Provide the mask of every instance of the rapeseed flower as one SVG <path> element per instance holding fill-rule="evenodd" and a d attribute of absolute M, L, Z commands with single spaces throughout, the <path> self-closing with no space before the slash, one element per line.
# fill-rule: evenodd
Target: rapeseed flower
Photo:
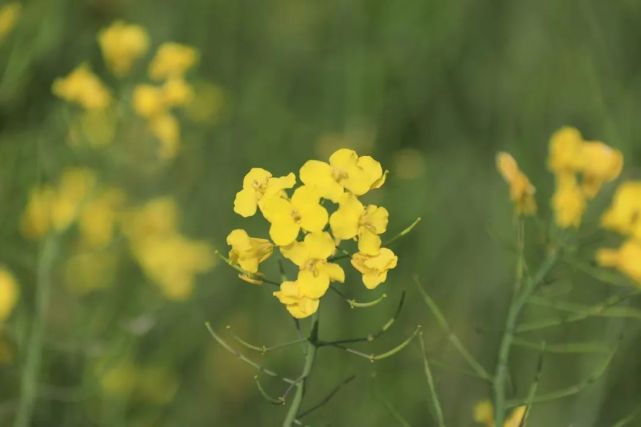
<path fill-rule="evenodd" d="M 233 264 L 237 265 L 243 270 L 249 273 L 257 273 L 260 264 L 271 256 L 273 249 L 273 245 L 269 240 L 250 237 L 246 231 L 241 229 L 235 229 L 230 232 L 226 240 L 231 247 L 229 254 L 229 258 Z"/>
<path fill-rule="evenodd" d="M 384 233 L 387 227 L 389 214 L 385 208 L 372 205 L 365 206 L 351 193 L 345 192 L 338 201 L 339 205 L 338 209 L 332 214 L 329 220 L 332 232 L 335 238 L 339 240 L 347 240 L 357 237 L 358 241 L 358 248 L 360 252 L 370 255 L 375 255 L 379 250 L 381 246 L 381 240 L 379 235 Z"/>
<path fill-rule="evenodd" d="M 315 299 L 306 297 L 298 283 L 293 281 L 285 281 L 280 286 L 279 291 L 273 292 L 273 295 L 277 297 L 280 302 L 284 304 L 289 313 L 295 318 L 300 319 L 307 317 L 315 313 L 318 309 L 320 304 L 319 299 Z"/>
<path fill-rule="evenodd" d="M 21 15 L 22 9 L 22 5 L 17 2 L 10 2 L 0 7 L 0 42 L 4 40 L 11 31 L 12 31 Z"/>
<path fill-rule="evenodd" d="M 380 188 L 385 180 L 386 176 L 379 162 L 368 156 L 358 156 L 355 151 L 348 149 L 339 149 L 330 156 L 329 163 L 316 160 L 309 160 L 300 168 L 300 178 L 303 183 L 317 190 L 320 196 L 337 203 L 345 189 L 360 197 L 372 189 Z"/>
<path fill-rule="evenodd" d="M 112 97 L 110 91 L 102 82 L 91 70 L 87 64 L 81 64 L 73 70 L 70 74 L 63 78 L 59 78 L 55 80 L 52 86 L 52 90 L 55 95 L 66 101 L 78 104 L 88 110 L 98 110 L 106 108 L 111 102 Z"/>
<path fill-rule="evenodd" d="M 145 54 L 149 46 L 149 38 L 144 28 L 138 25 L 126 23 L 122 21 L 116 21 L 108 27 L 100 31 L 98 36 L 98 40 L 102 53 L 104 59 L 107 65 L 116 76 L 121 77 L 129 73 L 135 61 L 140 57 Z"/>
<path fill-rule="evenodd" d="M 597 252 L 597 262 L 602 266 L 616 268 L 622 273 L 634 280 L 638 286 L 641 286 L 641 241 L 637 240 L 628 240 L 619 249 L 602 249 Z"/>
<path fill-rule="evenodd" d="M 19 291 L 18 285 L 16 280 L 12 273 L 4 267 L 0 267 L 0 324 L 8 319 L 16 304 L 18 299 Z"/>
<path fill-rule="evenodd" d="M 370 255 L 358 252 L 351 257 L 351 263 L 358 271 L 362 273 L 362 279 L 365 286 L 369 289 L 375 288 L 386 280 L 388 271 L 396 267 L 398 259 L 394 252 L 387 248 L 381 248 L 379 252 L 375 255 Z"/>
<path fill-rule="evenodd" d="M 584 143 L 581 150 L 580 165 L 579 171 L 583 174 L 583 190 L 588 198 L 592 198 L 596 196 L 603 184 L 615 180 L 621 173 L 623 166 L 623 156 L 621 152 L 610 147 L 598 141 L 590 141 Z"/>
<path fill-rule="evenodd" d="M 476 403 L 474 410 L 474 414 L 473 418 L 476 423 L 483 424 L 487 427 L 495 427 L 494 418 L 494 411 L 492 403 L 487 400 Z M 521 405 L 514 409 L 508 418 L 504 422 L 503 427 L 517 427 L 521 426 L 527 411 L 527 406 Z"/>
<path fill-rule="evenodd" d="M 170 42 L 162 44 L 157 51 L 149 66 L 149 76 L 154 80 L 164 80 L 173 77 L 181 77 L 198 62 L 198 51 L 194 48 L 186 45 Z"/>
<path fill-rule="evenodd" d="M 516 212 L 520 215 L 531 215 L 536 213 L 537 208 L 536 201 L 534 197 L 535 192 L 535 188 L 531 183 L 528 178 L 520 169 L 515 159 L 509 153 L 503 152 L 499 152 L 496 158 L 497 169 L 504 179 L 509 184 L 510 190 L 510 197 L 515 207 Z"/>
<path fill-rule="evenodd" d="M 178 152 L 180 144 L 180 124 L 174 115 L 168 112 L 153 117 L 148 123 L 150 132 L 157 138 L 160 143 L 158 151 L 158 156 L 162 159 L 171 159 L 175 157 Z"/>
<path fill-rule="evenodd" d="M 296 179 L 293 173 L 289 173 L 287 176 L 279 177 L 273 177 L 269 171 L 261 168 L 252 168 L 245 176 L 243 180 L 243 188 L 236 194 L 234 202 L 234 212 L 244 217 L 249 217 L 254 215 L 262 200 L 277 196 L 279 197 L 284 196 L 284 190 L 292 188 L 296 184 Z"/>
<path fill-rule="evenodd" d="M 603 227 L 609 230 L 615 231 L 625 236 L 631 237 L 641 241 L 641 181 L 628 181 L 621 184 L 615 193 L 613 202 L 609 209 L 605 212 L 601 219 L 601 223 Z"/>
<path fill-rule="evenodd" d="M 98 195 L 90 200 L 83 206 L 78 223 L 79 227 L 84 243 L 90 247 L 94 248 L 98 248 L 106 246 L 112 241 L 117 221 L 126 201 L 126 195 L 123 190 L 112 187 L 104 190 Z"/>
<path fill-rule="evenodd" d="M 561 174 L 556 177 L 556 189 L 552 199 L 552 205 L 555 216 L 555 222 L 560 228 L 579 227 L 586 207 L 586 197 L 578 184 L 575 176 L 571 174 Z"/>

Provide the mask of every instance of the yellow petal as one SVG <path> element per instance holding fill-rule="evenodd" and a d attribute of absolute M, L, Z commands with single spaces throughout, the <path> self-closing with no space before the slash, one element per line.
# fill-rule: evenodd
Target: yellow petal
<path fill-rule="evenodd" d="M 256 212 L 257 208 L 257 203 L 255 190 L 248 188 L 244 188 L 236 194 L 234 202 L 234 212 L 244 217 L 249 217 L 253 216 Z"/>
<path fill-rule="evenodd" d="M 370 184 L 370 189 L 380 188 L 385 181 L 386 173 L 384 173 L 381 164 L 370 156 L 363 156 L 358 159 L 358 166 L 369 176 Z"/>
<path fill-rule="evenodd" d="M 380 234 L 385 233 L 388 224 L 389 216 L 387 209 L 373 205 L 369 205 L 366 209 L 362 221 L 363 223 L 367 224 L 368 227 L 372 228 L 375 233 Z"/>
<path fill-rule="evenodd" d="M 297 237 L 300 230 L 300 226 L 291 219 L 283 219 L 285 220 L 272 222 L 269 232 L 271 238 L 276 245 L 281 246 L 286 246 L 290 244 L 295 241 Z"/>
<path fill-rule="evenodd" d="M 332 172 L 332 168 L 329 164 L 315 160 L 308 160 L 301 168 L 299 172 L 301 181 L 305 184 L 316 189 L 321 197 L 337 202 L 343 192 L 343 188 L 333 177 Z"/>
<path fill-rule="evenodd" d="M 339 207 L 331 216 L 329 221 L 332 233 L 336 239 L 343 240 L 347 240 L 356 236 L 358 232 L 359 220 L 364 211 L 364 208 L 362 204 L 353 194 L 346 192 L 341 197 L 339 201 Z"/>
<path fill-rule="evenodd" d="M 338 282 L 343 283 L 345 280 L 345 275 L 344 271 L 340 265 L 333 263 L 328 263 L 323 266 L 324 271 L 328 276 L 332 282 Z"/>
<path fill-rule="evenodd" d="M 262 168 L 253 168 L 243 177 L 243 188 L 255 188 L 267 185 L 268 181 L 272 176 L 270 172 Z"/>
<path fill-rule="evenodd" d="M 297 283 L 303 296 L 314 299 L 319 299 L 326 293 L 330 283 L 329 276 L 325 274 L 320 274 L 316 275 L 309 271 L 305 270 L 301 270 L 298 275 Z"/>
<path fill-rule="evenodd" d="M 375 233 L 367 229 L 361 229 L 358 238 L 358 251 L 370 255 L 375 255 L 379 252 L 381 245 L 381 240 L 379 236 Z"/>
<path fill-rule="evenodd" d="M 334 241 L 329 233 L 325 232 L 311 232 L 305 238 L 305 244 L 308 250 L 309 258 L 322 260 L 326 259 L 335 253 L 335 248 Z"/>
<path fill-rule="evenodd" d="M 280 247 L 280 250 L 284 257 L 290 260 L 295 264 L 301 268 L 310 258 L 308 247 L 304 242 L 294 242 L 287 246 Z"/>

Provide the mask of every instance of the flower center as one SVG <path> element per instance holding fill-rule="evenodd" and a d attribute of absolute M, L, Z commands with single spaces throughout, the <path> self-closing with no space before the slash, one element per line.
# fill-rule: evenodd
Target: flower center
<path fill-rule="evenodd" d="M 335 181 L 339 182 L 343 180 L 348 178 L 349 176 L 346 171 L 339 169 L 334 167 L 333 169 L 332 167 L 332 176 Z"/>
<path fill-rule="evenodd" d="M 300 214 L 296 209 L 292 209 L 291 214 L 292 219 L 297 223 L 300 223 L 301 219 L 302 221 L 302 217 Z"/>

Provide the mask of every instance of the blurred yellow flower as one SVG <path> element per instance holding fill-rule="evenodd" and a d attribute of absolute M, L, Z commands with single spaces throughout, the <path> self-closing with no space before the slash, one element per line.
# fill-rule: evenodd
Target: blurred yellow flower
<path fill-rule="evenodd" d="M 166 111 L 165 97 L 164 97 L 162 88 L 148 84 L 139 84 L 134 87 L 132 98 L 132 102 L 134 110 L 137 114 L 145 118 L 150 118 L 163 113 Z"/>
<path fill-rule="evenodd" d="M 345 192 L 338 201 L 339 207 L 331 216 L 329 220 L 333 236 L 339 240 L 347 240 L 358 236 L 358 248 L 360 252 L 370 255 L 376 255 L 381 247 L 381 240 L 379 235 L 385 232 L 387 227 L 389 214 L 385 208 L 372 205 L 365 206 L 351 193 Z"/>
<path fill-rule="evenodd" d="M 55 95 L 68 102 L 73 102 L 78 104 L 84 108 L 89 110 L 96 109 L 105 109 L 111 102 L 111 94 L 109 90 L 95 74 L 91 70 L 87 64 L 82 64 L 77 67 L 66 77 L 56 79 L 52 86 L 52 90 Z"/>
<path fill-rule="evenodd" d="M 322 297 L 326 292 L 331 282 L 344 282 L 345 278 L 345 274 L 342 268 L 337 264 L 329 262 L 326 260 L 335 253 L 336 248 L 331 235 L 326 232 L 317 232 L 307 234 L 302 242 L 295 242 L 288 246 L 281 247 L 281 252 L 285 258 L 289 259 L 300 268 L 298 275 L 297 285 L 302 295 L 309 298 L 318 299 Z"/>
<path fill-rule="evenodd" d="M 641 241 L 641 181 L 627 181 L 620 185 L 615 194 L 614 199 L 612 204 L 602 217 L 601 223 L 604 228 L 612 230 L 627 236 L 633 237 Z"/>
<path fill-rule="evenodd" d="M 26 207 L 21 220 L 21 231 L 24 236 L 33 239 L 42 237 L 51 231 L 63 231 L 75 221 L 80 212 L 81 204 L 85 202 L 96 182 L 96 177 L 94 172 L 86 168 L 71 168 L 64 171 L 56 187 L 45 185 L 32 190 Z"/>
<path fill-rule="evenodd" d="M 100 194 L 86 203 L 83 208 L 79 220 L 79 227 L 84 243 L 93 248 L 106 246 L 111 242 L 114 232 L 116 222 L 126 200 L 126 195 L 123 190 L 116 188 L 107 188 Z"/>
<path fill-rule="evenodd" d="M 11 31 L 12 31 L 21 15 L 22 10 L 22 6 L 20 3 L 13 1 L 15 2 L 9 2 L 0 8 L 0 42 L 4 40 Z"/>
<path fill-rule="evenodd" d="M 126 75 L 131 70 L 132 66 L 136 59 L 145 54 L 149 46 L 149 38 L 144 28 L 138 25 L 128 24 L 122 21 L 115 21 L 108 27 L 99 32 L 98 39 L 104 60 L 113 73 L 119 77 Z"/>
<path fill-rule="evenodd" d="M 364 285 L 369 289 L 375 288 L 386 280 L 388 271 L 397 266 L 398 258 L 389 248 L 381 248 L 378 254 L 374 255 L 369 255 L 358 252 L 351 257 L 351 263 L 355 269 L 361 273 Z"/>
<path fill-rule="evenodd" d="M 597 262 L 602 266 L 615 268 L 635 281 L 637 285 L 641 286 L 641 241 L 637 240 L 628 240 L 618 249 L 602 249 L 597 252 Z"/>
<path fill-rule="evenodd" d="M 550 140 L 550 145 L 548 163 L 549 169 L 556 174 L 573 173 L 578 169 L 581 159 L 581 152 L 583 141 L 583 137 L 577 129 L 570 127 L 564 127 L 554 132 Z"/>
<path fill-rule="evenodd" d="M 509 153 L 503 152 L 498 152 L 496 159 L 496 165 L 499 172 L 505 181 L 509 184 L 510 190 L 510 197 L 515 207 L 516 212 L 520 215 L 531 215 L 536 213 L 537 208 L 536 201 L 534 197 L 535 193 L 535 188 L 524 173 L 520 170 L 516 161 Z"/>
<path fill-rule="evenodd" d="M 166 106 L 186 106 L 194 99 L 194 92 L 192 87 L 181 77 L 171 77 L 162 85 L 162 93 Z"/>
<path fill-rule="evenodd" d="M 19 293 L 18 285 L 16 280 L 12 273 L 4 267 L 0 267 L 0 324 L 7 320 L 17 302 Z"/>
<path fill-rule="evenodd" d="M 177 221 L 177 207 L 172 198 L 157 198 L 123 216 L 123 230 L 128 238 L 132 253 L 149 279 L 161 288 L 162 292 L 167 298 L 175 300 L 184 300 L 191 295 L 196 274 L 209 271 L 214 266 L 214 256 L 212 248 L 204 241 L 192 240 L 182 235 L 175 229 Z"/>
<path fill-rule="evenodd" d="M 149 75 L 152 79 L 157 80 L 167 79 L 171 77 L 181 77 L 192 67 L 198 62 L 198 51 L 192 47 L 186 45 L 170 42 L 162 44 L 157 51 L 149 66 Z"/>
<path fill-rule="evenodd" d="M 359 157 L 355 151 L 343 148 L 336 151 L 329 157 L 329 164 L 318 160 L 309 160 L 300 168 L 300 178 L 303 183 L 316 189 L 322 197 L 337 203 L 345 189 L 358 196 L 365 194 L 370 190 L 382 187 L 386 176 L 379 162 L 368 156 Z"/>
<path fill-rule="evenodd" d="M 266 199 L 262 204 L 262 211 L 264 216 L 271 224 L 269 232 L 271 238 L 277 246 L 285 246 L 291 244 L 297 237 L 301 229 L 310 232 L 318 232 L 322 231 L 328 221 L 328 214 L 326 210 L 320 203 L 320 196 L 313 188 L 304 185 L 297 188 L 294 192 L 291 200 L 278 196 L 273 196 Z"/>
<path fill-rule="evenodd" d="M 580 160 L 581 166 L 579 170 L 583 175 L 583 188 L 585 193 L 588 198 L 594 198 L 603 184 L 615 180 L 621 173 L 623 166 L 623 156 L 621 152 L 610 147 L 600 142 L 585 142 L 582 147 Z"/>
<path fill-rule="evenodd" d="M 271 256 L 273 249 L 273 245 L 268 240 L 264 239 L 250 237 L 245 230 L 239 229 L 235 229 L 230 232 L 226 240 L 231 249 L 229 253 L 229 257 L 232 263 L 238 266 L 242 269 L 250 273 L 257 273 L 260 262 L 261 263 Z"/>
<path fill-rule="evenodd" d="M 168 160 L 174 158 L 178 152 L 180 145 L 180 126 L 175 116 L 170 113 L 163 113 L 152 118 L 148 123 L 151 133 L 159 140 L 160 144 L 158 151 L 158 156 L 162 159 Z"/>
<path fill-rule="evenodd" d="M 313 314 L 318 310 L 319 304 L 319 300 L 306 297 L 297 283 L 292 281 L 285 281 L 280 286 L 279 291 L 273 292 L 273 295 L 277 297 L 281 303 L 285 305 L 289 313 L 295 318 L 300 319 L 305 318 Z"/>
<path fill-rule="evenodd" d="M 476 423 L 483 424 L 487 427 L 494 427 L 494 412 L 492 403 L 488 400 L 477 402 L 474 408 L 474 413 L 473 418 Z M 521 405 L 513 410 L 509 417 L 504 422 L 503 427 L 517 427 L 521 426 L 527 411 L 527 407 L 525 405 Z"/>
<path fill-rule="evenodd" d="M 556 189 L 552 199 L 552 206 L 555 216 L 555 222 L 560 228 L 579 227 L 586 207 L 586 197 L 578 184 L 575 175 L 571 174 L 561 174 L 556 176 Z"/>
<path fill-rule="evenodd" d="M 261 168 L 252 168 L 245 176 L 243 180 L 243 189 L 236 194 L 234 202 L 234 212 L 244 217 L 248 217 L 253 216 L 262 200 L 270 198 L 274 196 L 280 196 L 284 194 L 283 190 L 291 188 L 295 185 L 296 179 L 294 174 L 290 172 L 287 176 L 279 177 L 273 177 L 269 171 Z"/>

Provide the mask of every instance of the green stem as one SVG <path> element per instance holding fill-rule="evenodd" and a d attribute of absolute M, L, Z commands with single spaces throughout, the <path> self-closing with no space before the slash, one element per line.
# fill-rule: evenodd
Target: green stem
<path fill-rule="evenodd" d="M 296 389 L 294 397 L 283 422 L 283 427 L 290 427 L 296 420 L 302 404 L 308 379 L 314 364 L 317 349 L 318 333 L 318 326 L 319 322 L 318 317 L 318 311 L 312 316 L 312 324 L 310 334 L 307 342 L 305 358 L 303 370 L 296 385 Z"/>
<path fill-rule="evenodd" d="M 558 257 L 558 250 L 551 250 L 548 254 L 535 276 L 527 280 L 519 291 L 512 300 L 507 314 L 503 336 L 501 340 L 496 371 L 493 382 L 494 405 L 495 411 L 495 425 L 502 426 L 505 420 L 507 399 L 506 392 L 506 383 L 508 372 L 508 364 L 510 351 L 513 343 L 515 330 L 519 316 L 528 299 L 549 273 L 557 261 Z M 519 259 L 518 264 L 522 263 Z"/>
<path fill-rule="evenodd" d="M 20 398 L 14 425 L 16 427 L 26 427 L 30 426 L 37 394 L 38 380 L 41 362 L 45 320 L 47 316 L 51 287 L 51 275 L 57 244 L 56 236 L 50 236 L 45 239 L 38 261 L 37 272 L 37 284 L 35 298 L 34 316 L 28 339 L 26 359 L 22 372 Z"/>

